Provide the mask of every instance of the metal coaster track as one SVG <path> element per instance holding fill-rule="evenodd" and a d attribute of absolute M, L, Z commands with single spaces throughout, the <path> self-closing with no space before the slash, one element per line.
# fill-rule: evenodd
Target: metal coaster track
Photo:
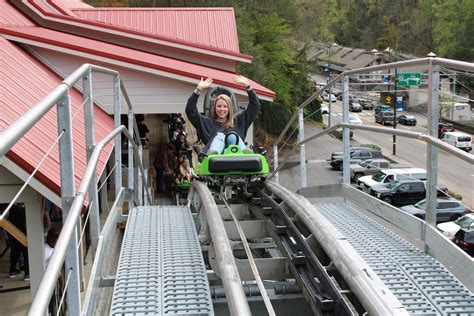
<path fill-rule="evenodd" d="M 194 182 L 189 201 L 193 212 L 197 212 L 201 227 L 198 229 L 201 240 L 212 239 L 217 263 L 210 266 L 222 280 L 231 313 L 233 306 L 249 306 L 242 287 L 242 280 L 251 281 L 256 280 L 246 275 L 241 278 L 242 266 L 241 260 L 236 260 L 236 247 L 231 247 L 224 223 L 231 218 L 222 207 L 217 206 L 222 202 L 240 216 L 240 223 L 263 222 L 262 226 L 277 251 L 269 251 L 264 247 L 263 252 L 257 240 L 251 248 L 253 256 L 260 259 L 256 259 L 260 274 L 267 283 L 266 289 L 270 287 L 268 282 L 281 281 L 283 277 L 288 284 L 297 284 L 312 313 L 319 315 L 358 315 L 367 312 L 377 314 L 408 314 L 399 302 L 344 239 L 338 250 L 339 255 L 328 254 L 302 219 L 304 215 L 301 211 L 301 197 L 296 195 L 273 183 L 267 183 L 262 187 L 233 186 L 231 190 L 227 187 L 212 191 L 204 183 Z M 272 259 L 282 259 L 286 261 L 287 276 L 272 279 Z M 227 291 L 231 279 L 240 283 L 234 283 L 231 293 Z M 336 234 L 328 234 L 337 242 L 341 237 Z M 244 236 L 247 241 L 256 241 L 252 236 Z M 234 243 L 240 242 L 234 237 Z M 346 251 L 349 255 L 340 255 Z M 233 310 L 238 313 L 243 311 Z"/>
<path fill-rule="evenodd" d="M 323 315 L 352 315 L 351 308 L 338 289 L 334 281 L 328 273 L 290 217 L 280 205 L 271 197 L 261 191 L 259 191 L 255 194 L 262 199 L 253 205 L 251 209 L 254 215 L 258 218 L 265 220 L 267 230 L 277 245 L 279 250 L 289 259 L 290 268 L 303 292 L 306 299 L 315 313 L 319 312 Z"/>

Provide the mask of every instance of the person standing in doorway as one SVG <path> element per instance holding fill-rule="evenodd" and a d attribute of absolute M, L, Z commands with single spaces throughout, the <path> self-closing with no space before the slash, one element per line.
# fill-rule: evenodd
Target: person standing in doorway
<path fill-rule="evenodd" d="M 170 163 L 170 156 L 175 152 L 175 147 L 171 144 L 167 144 L 161 148 L 156 157 L 154 161 L 154 166 L 156 170 L 157 176 L 157 192 L 160 193 L 165 191 L 165 174 L 171 172 Z"/>

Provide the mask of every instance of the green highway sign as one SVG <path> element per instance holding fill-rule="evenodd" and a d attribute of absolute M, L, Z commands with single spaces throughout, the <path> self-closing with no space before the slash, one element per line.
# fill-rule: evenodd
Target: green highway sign
<path fill-rule="evenodd" d="M 419 86 L 421 82 L 421 73 L 398 73 L 397 76 L 397 85 L 400 86 Z"/>

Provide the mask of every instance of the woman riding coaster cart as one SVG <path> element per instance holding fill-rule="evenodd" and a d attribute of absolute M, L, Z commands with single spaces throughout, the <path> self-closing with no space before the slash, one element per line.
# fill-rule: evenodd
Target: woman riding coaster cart
<path fill-rule="evenodd" d="M 249 98 L 249 104 L 246 109 L 236 114 L 237 104 L 235 97 L 229 90 L 221 87 L 215 87 L 210 89 L 204 101 L 204 116 L 197 111 L 197 101 L 202 90 L 210 88 L 213 81 L 212 78 L 201 79 L 194 92 L 189 98 L 186 108 L 186 113 L 191 123 L 196 129 L 198 134 L 205 144 L 205 155 L 195 169 L 196 175 L 208 177 L 206 179 L 214 183 L 241 181 L 254 182 L 269 172 L 267 163 L 264 157 L 259 154 L 254 154 L 252 150 L 247 148 L 244 141 L 248 129 L 256 118 L 260 105 L 258 98 L 249 83 L 248 79 L 242 76 L 235 76 L 234 81 L 244 86 Z M 236 176 L 231 180 L 228 176 Z"/>
<path fill-rule="evenodd" d="M 249 83 L 248 79 L 242 76 L 234 76 L 234 81 L 244 86 L 249 97 L 249 105 L 245 110 L 234 116 L 234 108 L 231 98 L 226 94 L 221 94 L 216 97 L 212 111 L 212 117 L 208 117 L 199 113 L 197 107 L 197 101 L 202 91 L 211 87 L 213 79 L 209 78 L 200 81 L 193 93 L 188 100 L 186 108 L 186 113 L 191 123 L 196 129 L 199 135 L 206 146 L 205 151 L 208 155 L 213 154 L 222 154 L 226 146 L 231 145 L 238 145 L 243 153 L 254 153 L 246 148 L 244 140 L 248 129 L 255 119 L 259 109 L 260 105 L 258 98 Z"/>

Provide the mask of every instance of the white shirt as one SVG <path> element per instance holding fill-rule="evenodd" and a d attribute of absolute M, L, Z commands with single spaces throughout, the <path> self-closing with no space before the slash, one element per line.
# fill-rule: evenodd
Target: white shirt
<path fill-rule="evenodd" d="M 46 242 L 44 249 L 45 266 L 47 266 L 52 255 L 54 248 L 53 248 L 48 244 Z"/>

